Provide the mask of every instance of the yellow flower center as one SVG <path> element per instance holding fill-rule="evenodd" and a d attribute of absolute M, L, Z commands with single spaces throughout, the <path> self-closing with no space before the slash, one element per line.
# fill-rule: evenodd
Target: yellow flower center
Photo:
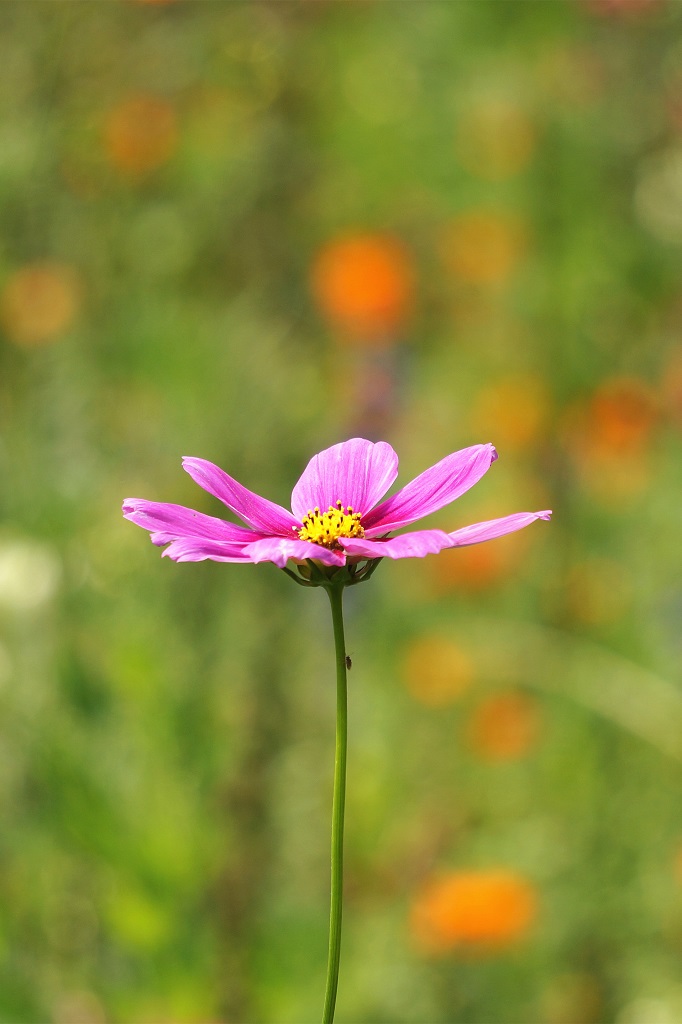
<path fill-rule="evenodd" d="M 298 533 L 299 539 L 324 546 L 331 549 L 338 548 L 337 539 L 341 537 L 364 537 L 364 529 L 360 524 L 361 514 L 353 512 L 352 506 L 347 506 L 345 510 L 340 499 L 334 507 L 330 505 L 327 511 L 322 513 L 318 507 L 313 510 L 309 510 Z"/>

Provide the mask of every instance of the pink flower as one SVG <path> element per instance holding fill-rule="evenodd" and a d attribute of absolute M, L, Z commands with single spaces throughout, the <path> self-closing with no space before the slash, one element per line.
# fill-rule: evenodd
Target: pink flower
<path fill-rule="evenodd" d="M 183 467 L 197 483 L 222 502 L 247 525 L 238 525 L 181 506 L 138 499 L 126 499 L 122 507 L 125 518 L 150 531 L 152 543 L 167 546 L 163 554 L 177 561 L 272 562 L 283 569 L 288 559 L 300 562 L 309 559 L 334 568 L 368 559 L 420 557 L 449 548 L 479 543 L 519 530 L 537 519 L 550 519 L 551 511 L 522 512 L 447 532 L 437 529 L 411 531 L 392 537 L 388 535 L 451 503 L 475 484 L 498 457 L 492 444 L 476 445 L 451 454 L 414 479 L 391 497 L 380 501 L 397 477 L 399 459 L 389 443 L 356 438 L 335 445 L 312 457 L 292 492 L 292 512 L 246 489 L 213 463 L 197 458 L 183 458 Z"/>

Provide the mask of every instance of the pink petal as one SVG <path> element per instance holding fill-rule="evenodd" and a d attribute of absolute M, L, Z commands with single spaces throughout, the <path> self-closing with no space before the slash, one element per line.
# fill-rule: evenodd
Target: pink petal
<path fill-rule="evenodd" d="M 291 534 L 293 528 L 299 529 L 301 525 L 288 510 L 252 492 L 239 483 L 218 467 L 203 459 L 184 457 L 183 466 L 192 478 L 204 489 L 216 497 L 245 522 L 261 533 L 271 535 L 286 536 Z"/>
<path fill-rule="evenodd" d="M 391 446 L 385 442 L 374 443 L 361 438 L 354 438 L 326 449 L 312 458 L 294 488 L 292 495 L 292 511 L 302 520 L 308 511 L 317 507 L 325 511 L 330 505 L 335 506 L 338 500 L 362 514 L 367 513 L 386 492 L 397 477 L 398 458 Z"/>
<path fill-rule="evenodd" d="M 533 513 L 518 513 L 497 519 L 470 525 L 450 533 L 449 537 L 451 546 L 467 546 L 496 538 L 521 529 L 538 519 L 549 520 L 552 514 L 552 510 L 546 510 Z"/>
<path fill-rule="evenodd" d="M 450 538 L 443 530 L 435 530 L 414 531 L 392 538 L 384 540 L 368 540 L 356 538 L 338 538 L 340 543 L 348 555 L 358 555 L 370 558 L 387 557 L 394 559 L 409 557 L 423 557 L 429 554 L 434 554 L 452 545 Z"/>
<path fill-rule="evenodd" d="M 232 544 L 198 538 L 181 538 L 174 541 L 162 552 L 162 556 L 169 556 L 172 560 L 180 562 L 189 561 L 193 562 L 207 560 L 222 562 L 251 562 L 250 558 L 245 553 L 245 547 L 243 543 Z"/>
<path fill-rule="evenodd" d="M 249 542 L 258 538 L 251 530 L 201 513 L 191 509 L 173 504 L 149 501 L 142 499 L 128 498 L 123 502 L 123 514 L 125 518 L 150 532 L 153 543 L 162 545 L 182 537 L 203 538 L 217 541 L 238 542 Z"/>
<path fill-rule="evenodd" d="M 412 523 L 419 519 L 444 507 L 466 492 L 483 476 L 497 456 L 495 449 L 492 444 L 473 446 L 451 454 L 421 474 L 396 493 L 363 517 L 362 522 L 366 537 L 370 538 Z"/>
<path fill-rule="evenodd" d="M 345 564 L 345 556 L 343 552 L 332 551 L 322 546 L 306 541 L 273 537 L 260 540 L 249 545 L 244 549 L 250 561 L 257 563 L 264 561 L 273 561 L 278 567 L 283 567 L 289 558 L 301 561 L 308 558 L 317 560 L 327 565 L 341 566 Z"/>

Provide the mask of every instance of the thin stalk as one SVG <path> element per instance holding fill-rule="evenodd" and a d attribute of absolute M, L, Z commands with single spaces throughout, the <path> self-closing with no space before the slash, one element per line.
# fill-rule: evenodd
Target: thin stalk
<path fill-rule="evenodd" d="M 331 889 L 329 947 L 326 990 L 323 1017 L 323 1024 L 333 1024 L 338 982 L 341 938 L 343 883 L 343 841 L 346 777 L 347 727 L 347 693 L 346 660 L 342 604 L 344 585 L 327 586 L 331 607 L 335 647 L 337 684 L 336 740 L 332 818 L 331 853 Z"/>

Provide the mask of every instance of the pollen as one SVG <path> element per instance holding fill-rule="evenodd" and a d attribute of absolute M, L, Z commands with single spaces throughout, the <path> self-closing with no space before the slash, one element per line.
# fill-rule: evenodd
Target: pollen
<path fill-rule="evenodd" d="M 364 530 L 360 523 L 361 514 L 353 511 L 351 506 L 344 507 L 340 499 L 334 508 L 331 504 L 326 512 L 321 512 L 318 507 L 308 511 L 302 522 L 302 528 L 298 530 L 299 539 L 324 546 L 331 549 L 339 548 L 337 541 L 339 537 L 360 538 L 364 537 Z"/>

